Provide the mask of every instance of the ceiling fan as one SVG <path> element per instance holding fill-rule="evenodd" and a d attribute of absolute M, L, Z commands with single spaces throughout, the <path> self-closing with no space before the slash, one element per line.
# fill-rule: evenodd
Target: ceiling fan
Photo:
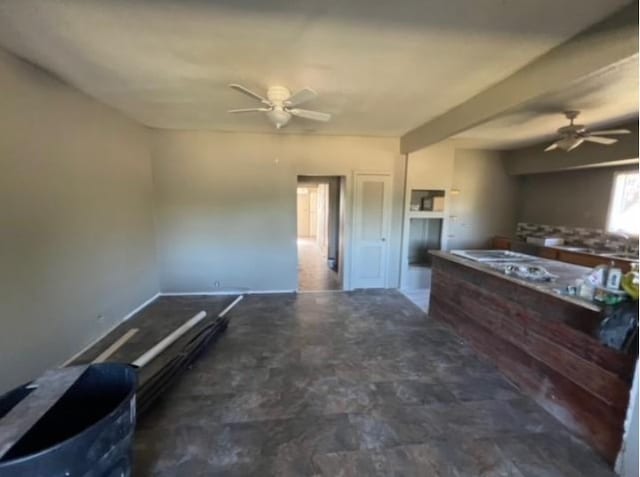
<path fill-rule="evenodd" d="M 231 113 L 265 112 L 269 120 L 279 129 L 287 125 L 293 116 L 295 116 L 307 119 L 326 122 L 331 119 L 331 115 L 327 113 L 297 108 L 296 106 L 315 98 L 318 94 L 310 88 L 305 88 L 292 95 L 287 88 L 280 86 L 272 86 L 268 88 L 266 98 L 258 94 L 239 84 L 229 84 L 231 88 L 255 99 L 261 102 L 263 106 L 258 108 L 234 109 L 227 111 Z"/>
<path fill-rule="evenodd" d="M 560 149 L 567 152 L 574 149 L 586 141 L 606 145 L 611 145 L 618 141 L 617 139 L 604 137 L 599 135 L 615 135 L 628 134 L 631 132 L 626 129 L 614 129 L 608 130 L 588 131 L 585 125 L 574 124 L 574 120 L 578 116 L 580 112 L 575 110 L 563 112 L 570 122 L 568 126 L 561 127 L 557 131 L 561 138 L 550 145 L 543 151 L 547 152 L 556 149 Z"/>

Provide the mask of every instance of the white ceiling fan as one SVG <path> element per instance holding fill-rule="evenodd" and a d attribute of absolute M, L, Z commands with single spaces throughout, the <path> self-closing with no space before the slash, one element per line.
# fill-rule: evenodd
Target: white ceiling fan
<path fill-rule="evenodd" d="M 296 106 L 315 98 L 318 94 L 310 88 L 305 88 L 292 95 L 287 88 L 280 86 L 272 86 L 268 88 L 267 94 L 266 98 L 258 94 L 239 84 L 229 84 L 231 88 L 255 99 L 261 102 L 265 106 L 257 108 L 237 109 L 229 110 L 228 113 L 238 113 L 265 112 L 269 120 L 279 129 L 287 125 L 293 116 L 295 116 L 307 119 L 326 122 L 331 119 L 331 115 L 327 113 L 297 108 Z"/>
<path fill-rule="evenodd" d="M 588 131 L 585 125 L 574 124 L 575 118 L 579 115 L 580 111 L 567 111 L 563 113 L 571 123 L 567 126 L 561 127 L 557 131 L 561 138 L 550 145 L 543 151 L 547 152 L 556 149 L 560 149 L 567 152 L 574 149 L 586 141 L 604 145 L 611 145 L 618 141 L 617 139 L 604 137 L 600 135 L 615 135 L 628 134 L 631 132 L 626 129 L 614 129 L 608 130 Z"/>

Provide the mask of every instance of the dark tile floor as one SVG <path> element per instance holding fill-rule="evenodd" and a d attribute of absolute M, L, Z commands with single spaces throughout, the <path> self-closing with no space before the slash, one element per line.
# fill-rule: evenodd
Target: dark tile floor
<path fill-rule="evenodd" d="M 232 321 L 224 336 L 176 384 L 149 414 L 140 420 L 135 442 L 136 476 L 456 476 L 502 476 L 525 477 L 580 476 L 614 476 L 605 463 L 535 403 L 518 392 L 491 365 L 479 358 L 445 326 L 430 319 L 397 291 L 247 296 L 232 312 Z"/>

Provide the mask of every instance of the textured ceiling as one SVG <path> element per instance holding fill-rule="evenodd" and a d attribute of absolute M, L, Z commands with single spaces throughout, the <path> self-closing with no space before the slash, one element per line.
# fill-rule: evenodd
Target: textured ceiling
<path fill-rule="evenodd" d="M 323 134 L 399 135 L 444 112 L 510 74 L 538 56 L 624 5 L 626 0 L 561 0 L 531 0 L 398 0 L 393 2 L 364 0 L 238 0 L 234 1 L 154 0 L 0 0 L 0 46 L 51 71 L 78 88 L 151 127 L 243 131 L 274 131 L 262 115 L 231 116 L 225 110 L 253 106 L 253 101 L 226 87 L 235 81 L 262 92 L 270 85 L 282 85 L 294 90 L 308 85 L 317 90 L 321 96 L 304 106 L 332 113 L 335 118 L 326 125 L 296 118 L 283 132 L 316 131 Z"/>
<path fill-rule="evenodd" d="M 550 142 L 557 137 L 556 130 L 569 123 L 562 113 L 567 110 L 579 110 L 580 114 L 575 124 L 583 124 L 592 130 L 638 120 L 638 96 L 639 86 L 638 71 L 639 65 L 637 55 L 627 61 L 610 67 L 608 69 L 569 85 L 559 85 L 557 90 L 533 101 L 516 110 L 455 136 L 461 146 L 497 149 L 513 149 L 544 141 Z"/>

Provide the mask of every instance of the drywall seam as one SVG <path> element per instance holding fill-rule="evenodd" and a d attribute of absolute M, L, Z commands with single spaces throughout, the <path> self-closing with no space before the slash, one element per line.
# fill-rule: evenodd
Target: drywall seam
<path fill-rule="evenodd" d="M 158 298 L 162 293 L 156 293 L 133 310 L 130 312 L 120 320 L 115 322 L 113 326 L 108 329 L 97 338 L 84 347 L 60 365 L 59 367 L 66 367 L 93 346 L 118 327 L 119 325 L 128 320 L 137 313 L 146 307 Z"/>

